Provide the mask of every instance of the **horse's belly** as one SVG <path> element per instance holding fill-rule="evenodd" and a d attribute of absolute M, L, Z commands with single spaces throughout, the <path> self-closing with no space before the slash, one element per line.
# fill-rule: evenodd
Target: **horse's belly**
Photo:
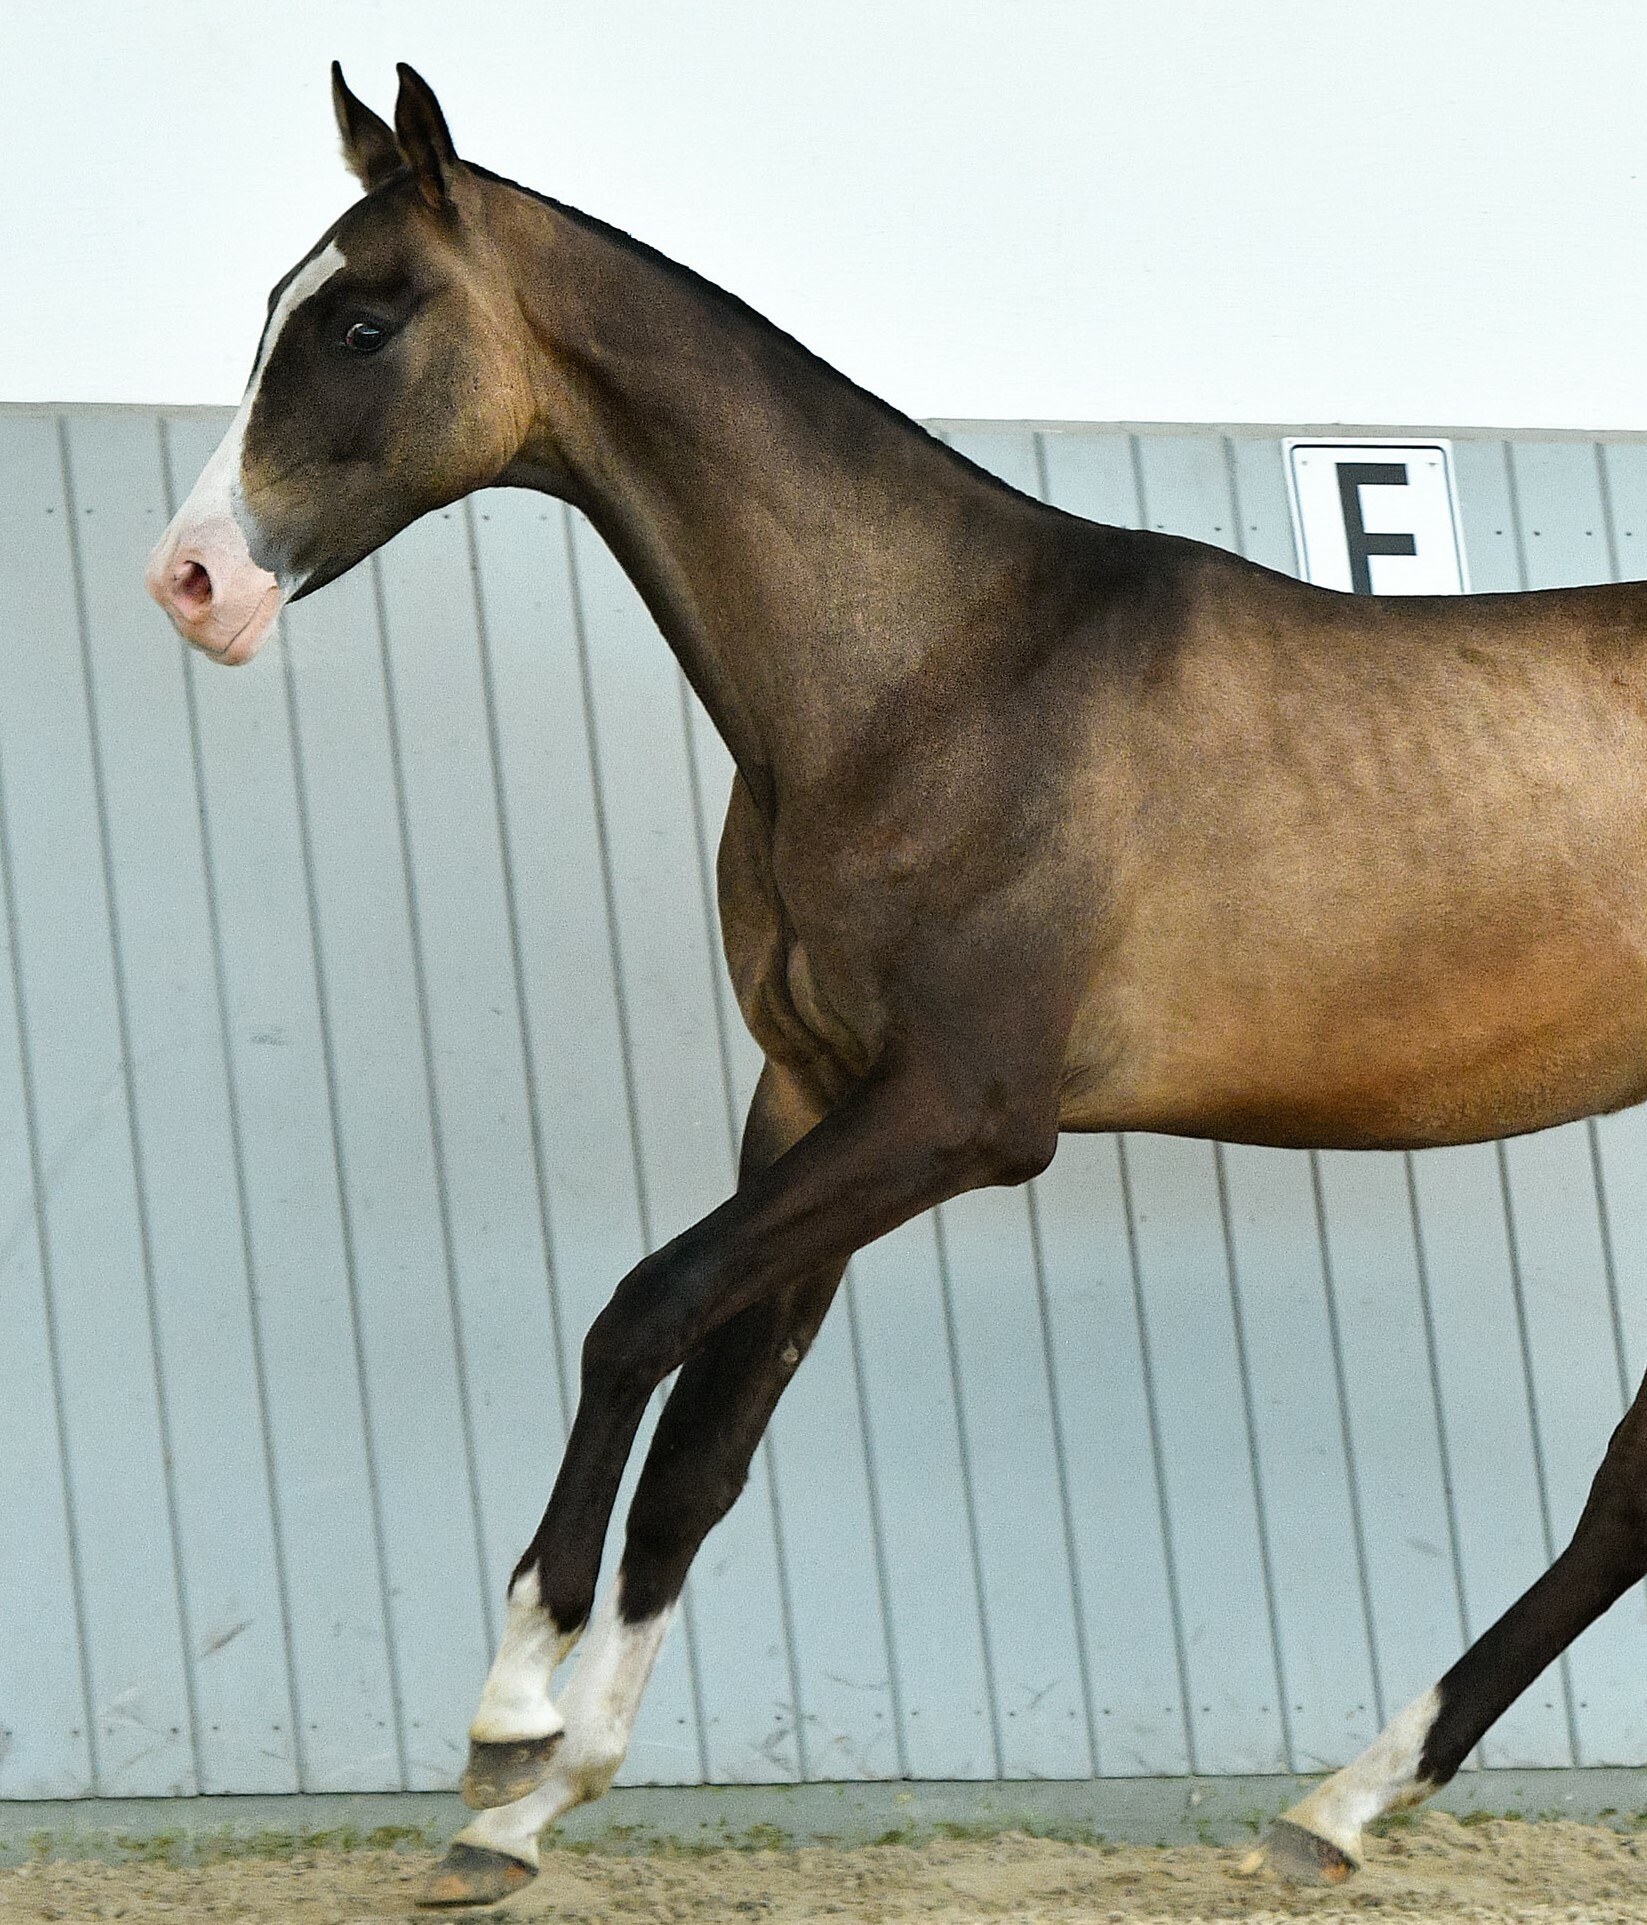
<path fill-rule="evenodd" d="M 1323 958 L 1280 985 L 1272 972 L 1231 967 L 1196 971 L 1166 991 L 1124 990 L 1110 1005 L 1111 1073 L 1090 1079 L 1072 1073 L 1065 1127 L 1146 1129 L 1284 1146 L 1396 1148 L 1475 1141 L 1537 1129 L 1647 1099 L 1647 959 L 1631 935 L 1615 927 L 1573 940 L 1550 934 L 1499 954 L 1499 966 L 1461 967 L 1458 957 L 1392 956 L 1387 967 L 1345 975 Z"/>

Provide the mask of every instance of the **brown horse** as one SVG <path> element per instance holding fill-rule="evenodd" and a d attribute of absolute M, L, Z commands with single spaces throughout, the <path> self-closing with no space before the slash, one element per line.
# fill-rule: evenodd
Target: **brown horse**
<path fill-rule="evenodd" d="M 404 66 L 393 130 L 333 80 L 345 155 L 366 192 L 276 288 L 247 393 L 227 437 L 153 555 L 149 584 L 188 640 L 229 663 L 251 656 L 285 602 L 337 577 L 422 513 L 486 485 L 540 488 L 585 511 L 636 583 L 737 761 L 719 868 L 725 945 L 743 1013 L 765 1055 L 735 1196 L 625 1277 L 586 1338 L 578 1415 L 544 1519 L 510 1583 L 508 1624 L 471 1730 L 467 1826 L 425 1896 L 430 1904 L 495 1899 L 533 1875 L 543 1826 L 609 1785 L 694 1551 L 741 1490 L 753 1450 L 857 1249 L 923 1209 L 977 1185 L 1020 1182 L 1046 1166 L 1061 1130 L 1151 1130 L 1289 1146 L 1425 1146 L 1520 1133 L 1647 1096 L 1647 587 L 1403 602 L 1320 591 L 1191 541 L 1094 525 L 1027 499 L 973 467 L 720 290 L 615 230 L 459 159 L 431 91 Z M 1647 1401 L 1616 1432 L 1571 1543 L 1550 1571 L 1366 1752 L 1277 1822 L 1266 1848 L 1284 1870 L 1334 1878 L 1354 1869 L 1368 1821 L 1447 1782 L 1499 1712 L 1647 1567 Z M 644 1465 L 614 1586 L 595 1606 L 600 1549 L 644 1405 L 672 1369 L 682 1367 Z M 558 1705 L 550 1677 L 581 1634 L 586 1648 Z"/>

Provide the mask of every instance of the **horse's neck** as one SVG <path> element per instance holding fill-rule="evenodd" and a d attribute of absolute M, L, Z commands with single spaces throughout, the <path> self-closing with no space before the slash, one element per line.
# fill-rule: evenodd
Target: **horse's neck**
<path fill-rule="evenodd" d="M 806 782 L 952 642 L 962 611 L 977 610 L 981 579 L 1000 562 L 977 537 L 1009 498 L 907 419 L 865 393 L 731 297 L 584 217 L 532 201 L 543 235 L 522 275 L 521 295 L 544 359 L 536 469 L 530 443 L 517 476 L 565 494 L 588 514 L 644 597 L 743 770 L 759 788 L 776 772 Z"/>

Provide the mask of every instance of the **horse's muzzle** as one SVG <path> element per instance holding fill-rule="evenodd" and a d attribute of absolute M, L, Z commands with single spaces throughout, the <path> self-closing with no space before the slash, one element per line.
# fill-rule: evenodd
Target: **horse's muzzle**
<path fill-rule="evenodd" d="M 232 518 L 220 517 L 189 527 L 186 507 L 151 554 L 146 573 L 146 587 L 185 640 L 222 664 L 237 665 L 248 661 L 265 640 L 286 598 L 278 578 L 252 561 L 244 536 Z"/>

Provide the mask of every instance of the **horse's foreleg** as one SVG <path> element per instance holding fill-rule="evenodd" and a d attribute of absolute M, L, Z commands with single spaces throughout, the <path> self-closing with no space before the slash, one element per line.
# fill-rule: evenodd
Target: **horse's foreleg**
<path fill-rule="evenodd" d="M 1361 1756 L 1325 1781 L 1275 1822 L 1261 1850 L 1269 1862 L 1290 1876 L 1335 1881 L 1348 1877 L 1363 1859 L 1365 1825 L 1384 1814 L 1420 1803 L 1451 1778 L 1496 1719 L 1587 1626 L 1647 1573 L 1647 1387 L 1645 1383 L 1611 1440 L 1571 1541 L 1550 1569 L 1477 1641 L 1440 1681 L 1399 1715 Z"/>
<path fill-rule="evenodd" d="M 512 1801 L 484 1810 L 458 1834 L 447 1874 L 491 1864 L 494 1876 L 509 1877 L 513 1863 L 536 1869 L 539 1833 L 572 1807 L 604 1795 L 626 1753 L 643 1692 L 675 1610 L 688 1568 L 703 1539 L 735 1502 L 775 1405 L 806 1352 L 838 1287 L 840 1271 L 832 1271 L 751 1307 L 710 1336 L 684 1365 L 663 1411 L 630 1509 L 619 1575 L 599 1601 L 559 1708 L 562 1732 L 534 1779 L 511 1786 Z"/>
<path fill-rule="evenodd" d="M 464 1798 L 477 1810 L 510 1803 L 543 1781 L 564 1727 L 564 1717 L 551 1698 L 551 1677 L 572 1648 L 582 1627 L 579 1617 L 551 1609 L 541 1592 L 537 1551 L 545 1533 L 542 1527 L 511 1580 L 505 1631 L 470 1729 L 470 1753 L 464 1781 Z M 825 1111 L 792 1077 L 768 1064 L 759 1079 L 744 1133 L 739 1179 L 741 1189 L 811 1130 Z M 772 1367 L 755 1343 L 733 1337 L 716 1368 L 720 1421 L 735 1425 L 743 1379 Z M 680 1431 L 680 1399 L 673 1399 L 661 1430 L 666 1441 Z M 764 1405 L 748 1445 L 751 1453 L 777 1395 L 776 1388 Z M 647 1614 L 631 1609 L 625 1616 L 630 1623 Z"/>
<path fill-rule="evenodd" d="M 924 1066 L 869 1078 L 772 1165 L 752 1177 L 733 1198 L 631 1272 L 596 1319 L 584 1344 L 581 1400 L 549 1506 L 519 1571 L 536 1573 L 539 1599 L 557 1640 L 572 1635 L 589 1617 L 604 1537 L 628 1452 L 653 1389 L 710 1335 L 745 1310 L 845 1264 L 855 1250 L 935 1203 L 985 1183 L 1021 1180 L 1046 1165 L 1056 1144 L 1055 1089 L 1027 1116 L 995 1094 L 962 1093 L 939 1069 Z"/>
<path fill-rule="evenodd" d="M 809 1346 L 838 1287 L 843 1264 L 776 1288 L 717 1327 L 689 1357 L 666 1405 L 633 1501 L 620 1575 L 591 1622 L 576 1670 L 558 1708 L 549 1700 L 549 1678 L 568 1642 L 539 1602 L 537 1571 L 529 1553 L 512 1588 L 510 1624 L 475 1725 L 465 1794 L 473 1804 L 490 1807 L 460 1833 L 423 1902 L 472 1903 L 513 1890 L 537 1867 L 539 1832 L 572 1806 L 603 1794 L 624 1755 L 643 1691 L 696 1549 L 736 1498 L 777 1401 Z M 746 1186 L 813 1127 L 821 1113 L 790 1080 L 769 1069 L 762 1075 L 746 1133 L 739 1185 Z M 536 1742 L 511 1717 L 538 1729 Z"/>

